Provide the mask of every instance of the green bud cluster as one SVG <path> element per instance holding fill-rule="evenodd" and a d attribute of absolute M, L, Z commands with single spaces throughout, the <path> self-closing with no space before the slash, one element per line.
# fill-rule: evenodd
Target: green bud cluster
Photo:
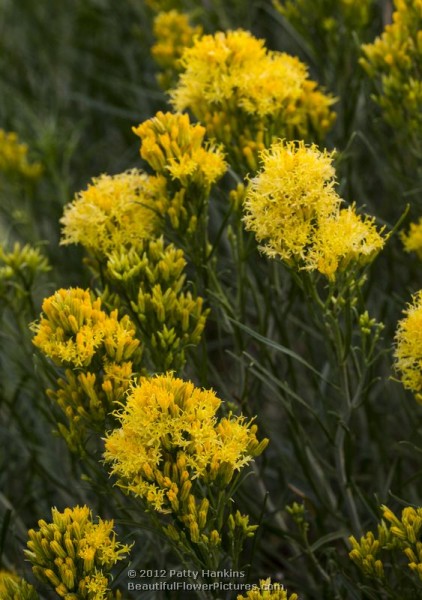
<path fill-rule="evenodd" d="M 152 368 L 158 372 L 164 372 L 170 369 L 180 370 L 186 362 L 186 348 L 199 344 L 209 310 L 203 308 L 203 299 L 186 290 L 185 259 L 182 251 L 171 244 L 166 245 L 162 237 L 156 239 L 146 240 L 140 250 L 122 248 L 110 254 L 107 264 L 106 276 L 112 289 L 116 289 L 119 297 L 128 300 L 128 308 L 134 315 Z"/>

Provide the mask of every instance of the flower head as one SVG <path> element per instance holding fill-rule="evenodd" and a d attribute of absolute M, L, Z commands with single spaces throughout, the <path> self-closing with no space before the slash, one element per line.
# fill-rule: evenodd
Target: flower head
<path fill-rule="evenodd" d="M 65 209 L 61 222 L 63 226 L 62 244 L 79 243 L 95 254 L 103 255 L 119 247 L 128 245 L 136 247 L 144 239 L 154 235 L 161 229 L 161 218 L 165 211 L 166 202 L 165 181 L 159 177 L 151 177 L 140 171 L 134 169 L 114 176 L 104 175 L 94 179 L 87 189 L 78 193 L 73 201 Z"/>
<path fill-rule="evenodd" d="M 189 490 L 195 480 L 213 481 L 220 477 L 228 483 L 236 470 L 240 469 L 263 451 L 267 441 L 259 443 L 256 438 L 256 427 L 245 421 L 243 417 L 229 417 L 220 421 L 216 414 L 221 402 L 213 391 L 196 388 L 191 382 L 180 380 L 168 374 L 151 378 L 141 378 L 138 384 L 133 386 L 123 409 L 116 414 L 122 425 L 107 436 L 105 444 L 105 459 L 112 464 L 112 473 L 118 476 L 118 485 L 145 499 L 150 506 L 161 512 L 178 512 L 178 507 L 190 490 L 184 491 L 183 482 L 189 482 Z"/>
<path fill-rule="evenodd" d="M 320 221 L 336 215 L 341 201 L 334 189 L 335 173 L 332 163 L 332 155 L 326 151 L 321 152 L 315 145 L 307 146 L 302 142 L 281 142 L 272 145 L 270 149 L 262 152 L 262 169 L 255 178 L 251 180 L 244 205 L 245 211 L 244 221 L 247 229 L 254 231 L 264 253 L 271 257 L 279 257 L 290 264 L 302 261 L 306 258 L 307 251 Z"/>
<path fill-rule="evenodd" d="M 90 509 L 86 506 L 77 506 L 60 512 L 56 508 L 52 508 L 52 523 L 40 520 L 38 530 L 31 529 L 28 533 L 29 537 L 25 554 L 32 564 L 35 576 L 44 583 L 54 588 L 59 597 L 76 597 L 88 600 L 109 600 L 110 596 L 109 588 L 110 572 L 115 563 L 125 558 L 130 549 L 129 545 L 123 545 L 116 541 L 113 521 L 93 521 Z"/>
<path fill-rule="evenodd" d="M 384 240 L 376 228 L 373 218 L 367 216 L 362 218 L 356 213 L 353 206 L 342 210 L 336 215 L 321 221 L 315 233 L 312 246 L 307 257 L 307 268 L 311 270 L 315 269 L 330 279 L 334 278 L 336 273 L 344 271 L 353 265 L 362 266 L 372 261 L 384 245 Z"/>
<path fill-rule="evenodd" d="M 133 362 L 137 362 L 140 357 L 139 341 L 135 337 L 135 330 L 127 315 L 119 320 L 117 310 L 109 314 L 101 309 L 101 298 L 93 299 L 88 291 L 77 288 L 59 289 L 54 295 L 44 300 L 42 317 L 32 327 L 36 334 L 33 339 L 33 343 L 58 366 L 64 368 L 64 375 L 57 379 L 57 390 L 47 390 L 48 395 L 60 406 L 68 424 L 58 423 L 58 428 L 72 451 L 84 452 L 86 429 L 104 432 L 106 417 L 122 400 L 133 377 Z"/>
<path fill-rule="evenodd" d="M 422 291 L 420 291 L 412 297 L 412 302 L 404 312 L 405 316 L 399 323 L 396 333 L 396 338 L 395 357 L 396 361 L 395 366 L 400 375 L 404 387 L 413 391 L 418 402 L 422 403 Z"/>
<path fill-rule="evenodd" d="M 381 580 L 384 584 L 391 569 L 403 568 L 400 563 L 403 558 L 406 565 L 416 576 L 420 582 L 422 578 L 422 546 L 420 539 L 422 528 L 422 508 L 404 507 L 400 517 L 395 515 L 393 511 L 386 506 L 381 506 L 383 519 L 378 526 L 378 536 L 374 535 L 371 531 L 362 536 L 359 542 L 352 536 L 350 540 L 352 547 L 349 556 L 368 578 Z"/>
<path fill-rule="evenodd" d="M 342 200 L 334 189 L 335 173 L 332 163 L 332 154 L 325 151 L 321 152 L 315 145 L 307 146 L 302 142 L 288 142 L 280 141 L 261 153 L 262 169 L 250 183 L 244 204 L 246 228 L 253 231 L 265 254 L 273 258 L 277 257 L 293 268 L 319 272 L 331 280 L 351 266 L 360 267 L 371 262 L 384 245 L 384 240 L 376 228 L 372 218 L 357 216 L 354 206 L 341 210 Z"/>
<path fill-rule="evenodd" d="M 202 122 L 206 125 L 209 135 L 224 143 L 226 150 L 233 162 L 246 161 L 249 167 L 256 170 L 257 153 L 279 137 L 308 137 L 310 132 L 323 134 L 331 125 L 333 117 L 329 107 L 334 100 L 316 90 L 316 84 L 307 79 L 307 67 L 296 58 L 283 53 L 267 51 L 262 40 L 256 38 L 246 31 L 238 30 L 198 37 L 192 47 L 186 49 L 180 61 L 183 71 L 175 88 L 171 93 L 173 106 L 180 111 L 188 109 Z"/>
<path fill-rule="evenodd" d="M 59 289 L 55 294 L 44 300 L 42 307 L 43 313 L 39 323 L 34 324 L 33 328 L 36 334 L 32 342 L 58 365 L 81 367 L 90 365 L 95 355 L 100 355 L 116 362 L 121 362 L 131 357 L 139 345 L 139 341 L 133 338 L 135 331 L 127 316 L 119 319 L 116 310 L 109 315 L 101 309 L 101 298 L 92 300 L 89 291 L 78 288 Z"/>
<path fill-rule="evenodd" d="M 141 138 L 141 156 L 154 168 L 157 173 L 164 175 L 173 180 L 179 181 L 184 188 L 193 183 L 209 191 L 210 186 L 223 176 L 227 168 L 222 152 L 218 148 L 204 143 L 205 128 L 198 124 L 191 124 L 187 114 L 179 114 L 158 112 L 155 117 L 144 122 L 132 130 Z"/>

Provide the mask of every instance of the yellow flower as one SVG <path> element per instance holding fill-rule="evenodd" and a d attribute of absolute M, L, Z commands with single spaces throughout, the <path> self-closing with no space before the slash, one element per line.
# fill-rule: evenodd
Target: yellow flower
<path fill-rule="evenodd" d="M 199 110 L 202 114 L 207 111 L 207 107 L 220 104 L 224 107 L 226 102 L 236 97 L 237 89 L 241 90 L 251 82 L 248 73 L 252 70 L 254 74 L 265 59 L 266 53 L 263 40 L 256 39 L 247 31 L 238 30 L 225 33 L 219 32 L 214 35 L 206 35 L 197 40 L 193 47 L 186 49 L 181 61 L 185 71 L 181 76 L 178 86 L 172 92 L 172 101 L 177 110 L 193 109 L 194 113 Z M 243 100 L 243 96 L 239 90 L 238 98 Z"/>
<path fill-rule="evenodd" d="M 28 146 L 19 142 L 17 134 L 13 132 L 7 132 L 0 128 L 0 171 L 7 175 L 22 176 L 31 179 L 35 179 L 39 177 L 42 171 L 41 164 L 37 162 L 31 163 L 28 160 Z"/>
<path fill-rule="evenodd" d="M 101 302 L 99 298 L 93 300 L 89 292 L 79 288 L 58 290 L 54 295 L 43 301 L 43 312 L 39 322 L 32 325 L 32 329 L 36 332 L 32 342 L 58 366 L 65 367 L 64 376 L 57 380 L 57 390 L 47 390 L 47 394 L 59 405 L 68 425 L 58 423 L 58 428 L 72 451 L 83 453 L 87 430 L 104 432 L 107 415 L 121 402 L 133 377 L 132 361 L 137 363 L 140 358 L 139 340 L 135 338 L 135 330 L 127 315 L 119 320 L 117 310 L 108 314 L 101 309 Z"/>
<path fill-rule="evenodd" d="M 261 250 L 270 257 L 278 257 L 290 264 L 301 264 L 306 258 L 309 246 L 313 239 L 319 222 L 323 219 L 334 217 L 337 213 L 341 200 L 334 189 L 335 181 L 335 173 L 332 163 L 332 155 L 326 151 L 321 152 L 315 145 L 307 146 L 302 142 L 281 142 L 272 145 L 270 149 L 261 153 L 262 169 L 255 178 L 251 180 L 244 204 L 245 212 L 244 220 L 246 229 L 253 231 L 257 239 L 261 244 Z"/>
<path fill-rule="evenodd" d="M 362 218 L 355 213 L 354 206 L 340 210 L 339 214 L 321 221 L 315 233 L 312 246 L 306 259 L 307 268 L 311 270 L 317 270 L 329 279 L 334 279 L 336 273 L 345 271 L 348 267 L 353 265 L 362 266 L 372 261 L 384 245 L 384 240 L 375 227 L 374 219 L 366 216 Z"/>
<path fill-rule="evenodd" d="M 404 246 L 406 252 L 416 252 L 418 257 L 422 260 L 422 216 L 417 223 L 411 223 L 408 233 L 401 232 L 400 236 Z"/>
<path fill-rule="evenodd" d="M 321 152 L 315 145 L 307 146 L 302 142 L 286 142 L 280 141 L 261 153 L 262 169 L 250 183 L 244 203 L 246 228 L 254 232 L 262 251 L 271 258 L 278 258 L 297 269 L 316 270 L 329 279 L 333 279 L 350 266 L 360 267 L 372 261 L 384 244 L 384 240 L 374 225 L 374 219 L 357 215 L 353 206 L 346 209 L 340 209 L 342 200 L 335 191 L 335 173 L 332 163 L 332 155 L 326 151 Z"/>
<path fill-rule="evenodd" d="M 260 443 L 256 439 L 256 428 L 241 417 L 231 417 L 219 421 L 216 414 L 221 402 L 213 391 L 198 389 L 191 383 L 166 374 L 152 378 L 141 378 L 138 384 L 132 386 L 124 408 L 115 414 L 121 423 L 121 428 L 113 431 L 107 436 L 105 444 L 105 460 L 112 464 L 111 473 L 118 476 L 118 485 L 145 499 L 151 507 L 160 512 L 178 512 L 179 502 L 185 502 L 189 495 L 183 488 L 182 481 L 214 481 L 219 478 L 227 485 L 236 470 L 240 469 L 262 452 L 266 445 L 266 440 Z M 178 474 L 176 480 L 171 478 L 173 472 Z"/>
<path fill-rule="evenodd" d="M 154 117 L 133 128 L 134 133 L 141 138 L 141 155 L 152 167 L 157 173 L 167 176 L 169 179 L 179 181 L 183 187 L 194 184 L 209 191 L 210 186 L 223 176 L 227 168 L 223 155 L 218 147 L 204 144 L 205 128 L 198 124 L 191 124 L 187 114 L 178 114 L 158 112 Z"/>
<path fill-rule="evenodd" d="M 118 321 L 117 311 L 113 311 L 109 316 L 101 309 L 101 302 L 99 298 L 93 301 L 89 291 L 78 288 L 59 289 L 54 295 L 44 300 L 42 308 L 44 314 L 41 318 L 39 323 L 33 324 L 33 329 L 36 333 L 33 343 L 58 365 L 88 366 L 95 355 L 99 353 L 118 363 L 131 357 L 139 344 L 138 340 L 134 339 L 134 329 L 127 316 Z"/>
<path fill-rule="evenodd" d="M 61 514 L 56 508 L 52 508 L 52 523 L 40 519 L 38 531 L 31 529 L 28 533 L 29 539 L 25 553 L 32 565 L 34 574 L 40 581 L 54 588 L 59 597 L 77 598 L 89 600 L 108 600 L 110 596 L 109 588 L 110 570 L 115 563 L 125 558 L 130 549 L 129 545 L 123 545 L 116 541 L 113 529 L 113 521 L 104 521 L 100 519 L 95 523 L 89 508 L 76 506 L 72 509 L 67 507 Z"/>
<path fill-rule="evenodd" d="M 238 30 L 225 33 L 219 32 L 213 36 L 207 35 L 197 39 L 192 47 L 185 50 L 180 62 L 184 70 L 175 89 L 171 93 L 173 106 L 180 111 L 190 109 L 195 117 L 206 125 L 209 136 L 223 143 L 231 159 L 238 163 L 246 162 L 249 168 L 256 169 L 255 164 L 258 152 L 280 137 L 307 137 L 310 132 L 323 135 L 332 124 L 333 116 L 329 109 L 334 99 L 315 90 L 316 84 L 307 79 L 307 66 L 296 58 L 283 53 L 266 51 L 263 40 L 256 39 L 248 31 Z"/>
<path fill-rule="evenodd" d="M 179 12 L 175 10 L 167 12 L 161 12 L 155 17 L 153 28 L 154 35 L 157 41 L 151 48 L 151 52 L 156 61 L 163 71 L 158 77 L 159 82 L 162 88 L 166 89 L 172 85 L 177 74 L 180 70 L 179 61 L 186 47 L 190 47 L 193 43 L 194 37 L 202 34 L 202 26 L 191 27 L 188 15 Z"/>
<path fill-rule="evenodd" d="M 399 323 L 396 331 L 395 364 L 396 368 L 399 373 L 404 387 L 413 391 L 418 402 L 422 404 L 422 291 L 420 291 L 412 297 L 412 302 L 404 312 L 405 316 Z"/>
<path fill-rule="evenodd" d="M 367 577 L 383 579 L 384 577 L 384 565 L 380 558 L 382 547 L 379 540 L 375 538 L 374 534 L 372 532 L 368 532 L 363 536 L 361 537 L 359 543 L 353 535 L 349 539 L 352 546 L 349 556 Z"/>
<path fill-rule="evenodd" d="M 63 232 L 62 244 L 80 243 L 87 249 L 95 254 L 104 255 L 114 249 L 128 245 L 136 247 L 144 239 L 153 236 L 160 231 L 167 204 L 164 179 L 159 177 L 151 177 L 141 171 L 134 169 L 114 176 L 103 175 L 93 180 L 86 190 L 78 193 L 73 201 L 66 207 L 62 218 Z"/>

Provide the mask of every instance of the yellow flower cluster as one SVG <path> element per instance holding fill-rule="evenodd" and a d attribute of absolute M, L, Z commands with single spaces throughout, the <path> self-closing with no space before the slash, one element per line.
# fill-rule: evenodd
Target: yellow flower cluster
<path fill-rule="evenodd" d="M 99 298 L 93 301 L 89 291 L 78 288 L 59 289 L 54 295 L 44 300 L 42 308 L 44 314 L 39 322 L 32 327 L 36 333 L 33 343 L 58 365 L 69 365 L 75 367 L 88 367 L 96 356 L 104 360 L 120 363 L 129 359 L 133 355 L 139 344 L 138 340 L 134 339 L 134 328 L 127 316 L 119 320 L 116 310 L 108 316 L 101 308 L 101 302 Z"/>
<path fill-rule="evenodd" d="M 20 143 L 17 134 L 13 132 L 7 132 L 0 128 L 0 171 L 7 175 L 24 177 L 28 179 L 36 179 L 41 175 L 42 169 L 41 164 L 37 162 L 29 163 L 28 156 L 28 145 Z"/>
<path fill-rule="evenodd" d="M 110 434 L 106 441 L 106 460 L 113 463 L 112 473 L 118 475 L 121 486 L 144 498 L 159 511 L 170 510 L 173 495 L 167 483 L 159 476 L 175 463 L 183 472 L 183 480 L 193 480 L 199 478 L 207 483 L 219 479 L 226 486 L 231 480 L 235 471 L 246 465 L 266 447 L 267 441 L 259 443 L 256 438 L 257 426 L 246 423 L 244 417 L 233 417 L 217 419 L 216 415 L 221 403 L 213 391 L 196 388 L 191 382 L 184 381 L 169 374 L 148 378 L 141 378 L 138 385 L 133 385 L 124 408 L 117 414 L 122 426 Z M 176 496 L 182 490 L 175 490 Z"/>
<path fill-rule="evenodd" d="M 10 572 L 2 570 L 0 573 L 0 596 L 1 600 L 39 600 L 39 597 L 34 587 L 26 582 L 25 580 Z"/>
<path fill-rule="evenodd" d="M 360 266 L 371 261 L 383 246 L 384 240 L 376 229 L 372 218 L 367 217 L 363 219 L 356 214 L 354 207 L 340 209 L 342 201 L 335 190 L 335 173 L 332 163 L 332 154 L 320 150 L 314 145 L 308 146 L 302 143 L 280 141 L 261 153 L 262 169 L 250 183 L 244 204 L 245 212 L 244 220 L 246 228 L 254 232 L 263 252 L 271 258 L 279 257 L 290 266 L 300 269 L 315 270 L 333 280 L 337 273 L 344 271 L 351 264 Z"/>
<path fill-rule="evenodd" d="M 29 539 L 25 553 L 31 563 L 34 574 L 40 581 L 53 588 L 58 596 L 67 600 L 111 600 L 120 597 L 109 591 L 110 571 L 117 562 L 124 559 L 130 550 L 130 546 L 121 544 L 116 541 L 113 529 L 114 521 L 104 521 L 100 519 L 94 523 L 90 509 L 86 506 L 72 508 L 67 508 L 62 512 L 52 508 L 52 523 L 40 520 L 38 530 L 31 529 L 28 533 Z"/>
<path fill-rule="evenodd" d="M 363 266 L 371 262 L 383 247 L 384 241 L 376 229 L 373 217 L 366 216 L 362 218 L 356 214 L 354 207 L 340 210 L 337 215 L 330 218 L 324 219 L 320 222 L 311 248 L 306 259 L 308 269 L 316 270 L 324 275 L 329 279 L 334 279 L 336 272 L 343 272 L 351 265 Z"/>
<path fill-rule="evenodd" d="M 58 390 L 48 390 L 49 396 L 56 401 L 61 408 L 69 423 L 68 429 L 61 422 L 58 426 L 60 431 L 73 451 L 79 449 L 84 437 L 86 428 L 104 427 L 104 422 L 107 416 L 123 398 L 133 375 L 133 361 L 138 362 L 140 353 L 139 341 L 134 338 L 135 329 L 127 316 L 119 320 L 116 309 L 109 315 L 101 309 L 101 299 L 92 300 L 89 292 L 81 289 L 59 289 L 54 295 L 44 300 L 42 307 L 43 313 L 39 322 L 32 325 L 36 334 L 32 342 L 58 366 L 66 368 L 64 378 L 58 378 Z"/>
<path fill-rule="evenodd" d="M 400 236 L 404 246 L 406 252 L 416 252 L 418 257 L 422 260 L 422 216 L 417 223 L 411 223 L 408 233 L 402 232 Z"/>
<path fill-rule="evenodd" d="M 334 99 L 316 90 L 316 84 L 308 79 L 306 65 L 296 58 L 283 53 L 267 51 L 262 40 L 256 39 L 248 31 L 238 30 L 199 37 L 192 47 L 185 50 L 181 60 L 183 71 L 175 88 L 171 93 L 172 105 L 179 111 L 190 109 L 195 117 L 206 125 L 209 136 L 223 143 L 234 166 L 245 165 L 256 170 L 258 152 L 280 137 L 305 138 L 315 135 L 323 136 L 332 124 L 334 116 L 329 109 Z"/>
<path fill-rule="evenodd" d="M 203 310 L 203 297 L 193 297 L 191 293 L 184 290 L 186 276 L 184 272 L 186 264 L 182 251 L 171 244 L 166 245 L 162 237 L 145 242 L 141 249 L 117 250 L 109 255 L 105 276 L 121 296 L 129 298 L 131 311 L 136 315 L 136 322 L 139 327 L 145 348 L 155 372 L 162 372 L 172 369 L 180 370 L 186 361 L 185 351 L 187 347 L 199 344 L 209 310 Z"/>
<path fill-rule="evenodd" d="M 235 474 L 266 448 L 268 440 L 258 441 L 256 437 L 257 427 L 241 417 L 231 416 L 219 419 L 216 415 L 221 403 L 213 391 L 196 388 L 191 382 L 184 381 L 168 374 L 149 378 L 140 378 L 138 385 L 133 385 L 123 409 L 115 414 L 121 422 L 121 428 L 109 433 L 105 443 L 105 460 L 112 464 L 111 473 L 118 476 L 118 485 L 146 501 L 147 506 L 161 513 L 172 513 L 193 543 L 201 543 L 211 547 L 220 544 L 220 533 L 216 530 L 215 513 L 209 510 L 209 500 L 203 497 L 202 484 L 225 490 Z M 166 533 L 174 540 L 179 539 L 180 534 L 173 523 Z"/>
<path fill-rule="evenodd" d="M 207 212 L 206 208 L 211 186 L 223 176 L 227 168 L 223 155 L 219 147 L 204 142 L 205 128 L 198 124 L 191 124 L 187 114 L 179 114 L 158 112 L 155 117 L 144 122 L 132 130 L 141 138 L 140 154 L 157 173 L 167 179 L 167 189 L 168 203 L 166 214 L 172 228 L 184 236 L 185 241 L 196 239 L 196 245 L 203 248 L 205 244 Z M 197 246 L 192 254 L 199 254 Z"/>
<path fill-rule="evenodd" d="M 223 176 L 227 168 L 223 155 L 218 147 L 204 145 L 205 128 L 198 124 L 191 124 L 187 114 L 164 113 L 160 111 L 152 118 L 133 128 L 134 133 L 141 138 L 141 155 L 158 174 L 164 175 L 174 181 L 178 181 L 183 188 L 192 185 L 208 190 L 215 182 Z"/>
<path fill-rule="evenodd" d="M 422 508 L 405 507 L 402 512 L 400 520 L 387 506 L 381 506 L 384 520 L 378 525 L 378 538 L 370 531 L 358 541 L 352 536 L 350 540 L 352 547 L 349 556 L 367 577 L 381 579 L 386 578 L 386 566 L 391 564 L 395 565 L 395 560 L 389 554 L 396 550 L 400 551 L 400 557 L 406 557 L 409 569 L 422 581 L 422 544 L 421 540 L 422 526 Z M 382 561 L 383 554 L 388 556 L 387 560 Z"/>
<path fill-rule="evenodd" d="M 412 302 L 404 312 L 405 316 L 398 324 L 396 335 L 395 357 L 396 361 L 395 366 L 400 375 L 404 387 L 413 391 L 418 402 L 422 404 L 422 291 L 420 291 L 412 297 Z"/>
<path fill-rule="evenodd" d="M 370 78 L 376 82 L 381 90 L 376 92 L 376 99 L 382 109 L 385 120 L 393 127 L 396 132 L 401 131 L 407 144 L 411 141 L 415 142 L 419 148 L 422 134 L 422 83 L 421 79 L 422 61 L 422 0 L 394 0 L 396 10 L 393 15 L 393 23 L 386 26 L 384 33 L 371 44 L 363 45 L 364 56 L 360 61 Z"/>
<path fill-rule="evenodd" d="M 161 12 L 154 18 L 153 32 L 157 42 L 151 47 L 151 52 L 155 60 L 162 70 L 158 77 L 158 82 L 163 89 L 167 89 L 174 84 L 178 73 L 180 69 L 178 62 L 182 55 L 185 48 L 193 45 L 194 37 L 202 34 L 202 26 L 193 27 L 190 23 L 188 15 L 174 10 L 167 12 Z"/>
<path fill-rule="evenodd" d="M 158 233 L 162 225 L 162 217 L 166 209 L 165 180 L 161 177 L 152 177 L 136 169 L 113 176 L 103 175 L 94 179 L 87 189 L 78 193 L 72 203 L 66 206 L 61 222 L 63 226 L 63 235 L 62 244 L 79 243 L 96 255 L 102 256 L 114 249 L 129 245 L 136 247 L 142 240 Z"/>
<path fill-rule="evenodd" d="M 247 592 L 246 596 L 240 595 L 237 596 L 237 600 L 299 600 L 298 594 L 294 593 L 289 595 L 282 584 L 271 582 L 270 578 L 264 580 L 260 580 L 259 587 L 258 586 L 254 589 Z"/>

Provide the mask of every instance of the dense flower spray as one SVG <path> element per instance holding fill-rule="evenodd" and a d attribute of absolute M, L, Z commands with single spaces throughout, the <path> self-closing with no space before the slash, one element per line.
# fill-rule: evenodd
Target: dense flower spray
<path fill-rule="evenodd" d="M 262 40 L 256 39 L 248 31 L 238 30 L 199 37 L 192 47 L 185 50 L 181 60 L 183 70 L 177 85 L 171 93 L 173 106 L 180 111 L 188 109 L 207 127 L 208 134 L 224 144 L 232 165 L 240 167 L 242 171 L 250 169 L 256 170 L 258 165 L 258 152 L 280 137 L 303 138 L 324 136 L 332 124 L 334 116 L 330 109 L 333 99 L 316 89 L 316 84 L 308 79 L 306 66 L 298 59 L 283 53 L 267 51 Z"/>
<path fill-rule="evenodd" d="M 332 157 L 327 151 L 320 152 L 315 145 L 307 147 L 302 141 L 297 145 L 293 142 L 281 142 L 262 152 L 262 171 L 251 181 L 244 206 L 245 210 L 244 220 L 246 228 L 254 231 L 264 253 L 272 257 L 278 256 L 287 262 L 300 262 L 306 258 L 307 250 L 318 226 L 320 220 L 334 216 L 337 212 L 340 200 L 334 189 L 335 181 L 335 173 L 332 163 Z"/>
<path fill-rule="evenodd" d="M 136 247 L 142 240 L 158 233 L 161 227 L 161 221 L 166 209 L 165 181 L 160 177 L 151 177 L 141 171 L 134 169 L 114 176 L 104 175 L 94 179 L 87 189 L 78 193 L 72 203 L 66 206 L 61 222 L 63 226 L 62 244 L 80 243 L 95 255 L 103 256 L 114 249 L 129 245 Z"/>
<path fill-rule="evenodd" d="M 105 440 L 105 461 L 111 464 L 111 473 L 117 476 L 117 482 L 120 487 L 143 499 L 147 507 L 159 513 L 172 515 L 174 520 L 165 529 L 165 533 L 174 541 L 182 545 L 200 545 L 198 551 L 213 554 L 221 542 L 221 524 L 228 519 L 229 535 L 251 535 L 256 527 L 249 525 L 247 517 L 233 516 L 231 505 L 227 503 L 230 493 L 230 486 L 237 473 L 263 451 L 268 443 L 266 439 L 259 442 L 256 437 L 257 427 L 243 417 L 230 415 L 218 419 L 217 412 L 221 403 L 213 391 L 196 388 L 192 383 L 167 374 L 150 378 L 141 378 L 128 394 L 125 405 L 116 415 L 122 426 L 111 432 Z"/>
<path fill-rule="evenodd" d="M 140 137 L 141 141 L 140 153 L 142 158 L 147 161 L 157 174 L 163 176 L 167 182 L 168 206 L 166 213 L 166 222 L 170 229 L 177 232 L 179 240 L 196 266 L 206 265 L 208 252 L 208 204 L 211 188 L 225 173 L 227 168 L 223 152 L 219 146 L 205 141 L 205 128 L 199 124 L 191 124 L 188 114 L 179 114 L 158 112 L 156 116 L 133 128 L 134 133 Z"/>
<path fill-rule="evenodd" d="M 58 390 L 49 390 L 49 395 L 58 403 L 67 419 L 68 425 L 59 423 L 58 428 L 73 451 L 79 449 L 84 440 L 87 428 L 104 430 L 104 423 L 107 416 L 123 398 L 133 375 L 133 362 L 138 362 L 140 358 L 140 342 L 134 337 L 135 329 L 128 317 L 118 318 L 117 309 L 108 314 L 101 309 L 101 299 L 92 299 L 90 292 L 77 288 L 59 290 L 43 302 L 41 319 L 32 326 L 35 333 L 33 343 L 56 365 L 65 369 L 64 375 L 57 380 Z"/>
<path fill-rule="evenodd" d="M 34 575 L 43 583 L 53 588 L 58 596 L 67 600 L 117 600 L 121 594 L 113 594 L 109 588 L 111 570 L 116 563 L 124 559 L 130 550 L 130 546 L 121 544 L 116 541 L 113 521 L 93 521 L 90 509 L 86 506 L 77 506 L 60 512 L 56 509 L 52 508 L 52 523 L 40 520 L 38 530 L 31 529 L 28 533 L 29 537 L 25 554 L 32 564 Z"/>
<path fill-rule="evenodd" d="M 263 252 L 271 258 L 279 258 L 288 265 L 299 270 L 317 271 L 331 279 L 351 265 L 360 266 L 370 262 L 384 245 L 383 239 L 376 229 L 373 220 L 368 217 L 362 218 L 356 214 L 354 207 L 341 209 L 342 200 L 335 190 L 335 172 L 332 163 L 332 154 L 320 150 L 314 145 L 308 146 L 302 143 L 280 141 L 261 153 L 262 169 L 250 182 L 244 203 L 246 228 L 254 232 Z"/>
<path fill-rule="evenodd" d="M 172 181 L 179 182 L 179 186 L 186 187 L 192 185 L 209 190 L 212 184 L 222 177 L 227 168 L 223 155 L 218 147 L 207 145 L 204 140 L 205 128 L 198 124 L 191 124 L 188 114 L 179 114 L 158 112 L 154 117 L 133 128 L 134 133 L 141 138 L 140 154 L 158 174 L 165 175 Z"/>
<path fill-rule="evenodd" d="M 171 510 L 172 502 L 182 490 L 163 480 L 162 475 L 174 464 L 183 471 L 182 480 L 190 481 L 199 480 L 210 483 L 218 480 L 227 486 L 236 472 L 247 464 L 265 448 L 267 441 L 259 443 L 256 438 L 257 427 L 245 421 L 243 417 L 228 417 L 219 420 L 216 415 L 221 403 L 213 391 L 196 388 L 192 383 L 167 375 L 151 378 L 142 378 L 138 384 L 132 387 L 125 406 L 117 415 L 121 423 L 121 429 L 117 429 L 106 438 L 106 461 L 112 463 L 112 472 L 119 477 L 119 485 L 146 499 L 156 510 L 166 512 Z"/>

